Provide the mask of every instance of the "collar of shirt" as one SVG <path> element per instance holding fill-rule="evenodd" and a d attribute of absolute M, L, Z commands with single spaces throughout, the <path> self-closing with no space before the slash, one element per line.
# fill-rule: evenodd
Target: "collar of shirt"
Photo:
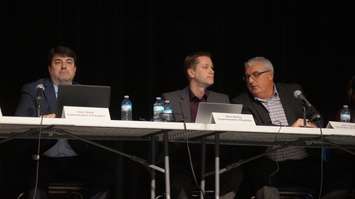
<path fill-rule="evenodd" d="M 54 84 L 53 85 L 54 89 L 56 98 L 58 98 L 58 86 Z"/>
<path fill-rule="evenodd" d="M 196 102 L 207 101 L 208 96 L 208 92 L 206 89 L 204 96 L 203 94 L 202 98 L 199 98 L 193 94 L 191 90 L 189 88 L 189 96 L 190 102 Z"/>
<path fill-rule="evenodd" d="M 206 102 L 208 97 L 208 94 L 207 89 L 204 95 L 200 98 L 196 97 L 191 91 L 192 90 L 189 90 L 190 106 L 191 113 L 191 117 L 193 122 L 195 121 L 197 112 L 198 106 L 200 102 Z"/>

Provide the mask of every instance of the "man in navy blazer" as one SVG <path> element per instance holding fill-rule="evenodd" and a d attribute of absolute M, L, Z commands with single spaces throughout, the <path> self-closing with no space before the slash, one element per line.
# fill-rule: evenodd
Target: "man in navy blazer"
<path fill-rule="evenodd" d="M 46 117 L 54 117 L 57 110 L 57 101 L 55 89 L 53 82 L 49 79 L 45 78 L 46 79 L 40 79 L 34 82 L 27 84 L 22 87 L 21 93 L 21 97 L 15 113 L 16 116 L 37 117 L 38 115 L 37 107 L 37 103 L 40 102 L 40 109 L 41 107 L 40 113 Z M 41 100 L 36 100 L 37 94 L 42 96 Z M 43 94 L 37 92 L 42 92 L 40 89 L 44 89 L 43 90 Z"/>
<path fill-rule="evenodd" d="M 79 180 L 90 181 L 89 178 L 94 178 L 91 168 L 86 166 L 90 158 L 88 147 L 84 142 L 76 140 L 59 139 L 57 140 L 41 140 L 40 164 L 38 189 L 35 191 L 34 186 L 35 180 L 35 171 L 36 165 L 33 165 L 31 173 L 33 175 L 30 179 L 30 188 L 27 198 L 33 198 L 33 194 L 36 193 L 36 198 L 47 198 L 46 191 L 48 186 L 49 180 Z M 41 79 L 31 83 L 24 85 L 21 91 L 21 97 L 15 113 L 16 116 L 36 117 L 41 116 L 51 118 L 56 117 L 57 105 L 58 85 L 68 84 L 72 84 L 76 73 L 77 65 L 77 54 L 71 49 L 64 46 L 58 46 L 50 50 L 48 58 L 48 68 L 50 79 Z M 36 154 L 37 146 L 36 141 L 32 140 L 31 148 L 29 152 Z M 102 182 L 102 185 L 106 185 L 108 182 Z M 39 104 L 40 111 L 36 110 Z M 33 161 L 34 164 L 39 161 Z M 69 179 L 60 179 L 63 177 Z M 36 98 L 41 95 L 40 99 Z M 95 165 L 93 162 L 91 165 Z"/>
<path fill-rule="evenodd" d="M 170 100 L 173 110 L 174 116 L 176 121 L 195 122 L 199 102 L 206 102 L 229 103 L 229 97 L 224 94 L 211 91 L 206 88 L 210 87 L 214 82 L 214 67 L 210 53 L 204 52 L 197 52 L 186 57 L 184 62 L 185 70 L 185 74 L 189 82 L 188 86 L 181 90 L 179 90 L 162 94 L 163 98 Z M 186 144 L 181 145 L 175 145 L 171 156 L 172 162 L 172 198 L 176 198 L 180 199 L 191 198 L 194 185 L 192 178 L 191 169 L 188 165 L 189 160 L 186 151 Z M 225 180 L 226 175 L 222 175 L 221 180 L 222 184 L 221 188 L 222 198 L 233 198 L 237 189 L 238 189 L 241 179 L 241 174 L 239 169 L 236 169 L 232 172 L 236 174 L 231 179 Z M 197 149 L 193 149 L 193 157 L 200 157 L 200 150 Z M 197 162 L 193 164 L 196 166 L 201 165 Z M 214 154 L 213 152 L 208 154 Z M 225 155 L 223 152 L 221 155 Z M 213 160 L 207 162 L 213 162 Z M 228 186 L 226 183 L 228 180 Z M 231 173 L 226 174 L 230 175 Z"/>

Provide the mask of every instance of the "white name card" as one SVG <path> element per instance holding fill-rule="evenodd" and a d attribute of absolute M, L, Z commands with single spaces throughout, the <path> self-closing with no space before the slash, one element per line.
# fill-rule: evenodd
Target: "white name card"
<path fill-rule="evenodd" d="M 212 112 L 211 119 L 210 118 L 211 123 L 222 124 L 230 123 L 237 124 L 245 124 L 254 126 L 256 125 L 252 115 L 250 114 L 244 114 L 226 113 L 222 113 Z"/>
<path fill-rule="evenodd" d="M 330 121 L 329 120 L 329 124 L 328 122 L 327 128 L 340 129 L 355 129 L 355 123 L 344 122 Z"/>
<path fill-rule="evenodd" d="M 62 114 L 62 118 L 73 119 L 87 119 L 94 120 L 105 121 L 110 120 L 110 116 L 108 108 L 87 107 L 68 106 L 64 106 L 63 109 Z"/>

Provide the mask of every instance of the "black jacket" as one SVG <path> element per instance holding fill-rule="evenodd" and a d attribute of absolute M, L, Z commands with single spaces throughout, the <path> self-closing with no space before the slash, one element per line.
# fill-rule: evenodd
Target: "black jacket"
<path fill-rule="evenodd" d="M 44 90 L 43 98 L 40 102 L 41 114 L 46 115 L 44 114 L 56 113 L 57 109 L 57 99 L 55 95 L 55 92 L 53 84 L 50 79 L 40 79 L 36 81 L 26 84 L 22 87 L 20 100 L 18 105 L 16 109 L 15 116 L 33 117 L 37 117 L 37 102 L 36 98 L 37 92 L 37 85 L 43 84 Z M 69 140 L 70 145 L 74 149 L 76 153 L 80 154 L 84 153 L 87 149 L 88 145 L 81 141 Z M 44 152 L 54 145 L 57 141 L 54 139 L 47 139 L 41 143 L 41 152 Z M 35 152 L 36 148 L 36 144 L 30 144 L 32 152 Z M 36 139 L 31 141 L 36 142 Z"/>
<path fill-rule="evenodd" d="M 303 103 L 301 100 L 294 98 L 294 90 L 302 90 L 300 86 L 296 84 L 291 84 L 277 83 L 276 88 L 278 93 L 289 125 L 291 125 L 299 118 L 303 118 Z M 243 104 L 243 113 L 248 114 L 252 114 L 257 125 L 272 125 L 270 117 L 266 108 L 249 93 L 244 93 L 233 99 L 232 98 L 232 103 Z M 311 116 L 315 114 L 315 110 L 307 110 L 307 118 L 311 118 Z M 318 126 L 321 125 L 321 121 L 319 124 L 317 123 Z"/>

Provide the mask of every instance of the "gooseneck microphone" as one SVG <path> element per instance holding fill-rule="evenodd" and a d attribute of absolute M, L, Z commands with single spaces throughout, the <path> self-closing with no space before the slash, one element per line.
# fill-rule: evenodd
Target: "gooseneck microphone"
<path fill-rule="evenodd" d="M 306 99 L 302 92 L 303 91 L 297 90 L 295 90 L 294 93 L 294 97 L 297 99 L 299 99 L 303 101 L 307 107 L 311 108 L 312 107 L 313 107 L 311 103 Z"/>
<path fill-rule="evenodd" d="M 295 98 L 303 101 L 306 106 L 306 107 L 310 108 L 313 112 L 312 117 L 311 115 L 310 121 L 317 121 L 321 119 L 321 116 L 315 108 L 306 98 L 303 94 L 302 91 L 299 90 L 295 90 L 294 92 L 294 96 Z"/>
<path fill-rule="evenodd" d="M 36 88 L 36 102 L 37 116 L 40 117 L 41 115 L 41 102 L 44 96 L 44 92 L 45 88 L 43 84 L 41 83 L 37 85 Z"/>

